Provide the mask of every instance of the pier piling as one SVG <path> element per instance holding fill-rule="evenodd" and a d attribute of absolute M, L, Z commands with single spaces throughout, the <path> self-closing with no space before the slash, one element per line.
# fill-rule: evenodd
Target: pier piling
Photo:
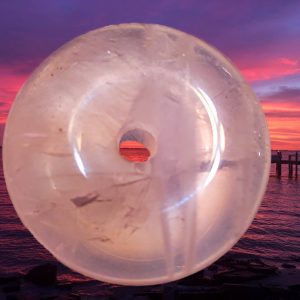
<path fill-rule="evenodd" d="M 295 165 L 295 177 L 298 178 L 298 162 L 299 164 L 298 159 L 298 152 L 296 152 L 295 157 L 296 164 Z"/>
<path fill-rule="evenodd" d="M 278 178 L 282 177 L 281 176 L 281 162 L 282 156 L 281 152 L 277 151 L 277 157 L 278 159 L 276 165 L 276 173 Z"/>
<path fill-rule="evenodd" d="M 288 177 L 291 178 L 293 177 L 293 168 L 292 159 L 292 155 L 289 155 L 288 164 L 289 173 L 288 171 Z"/>
<path fill-rule="evenodd" d="M 282 152 L 277 150 L 277 154 L 273 155 L 272 156 L 271 163 L 275 163 L 276 165 L 276 174 L 278 178 L 281 178 L 282 174 L 282 165 L 287 165 L 288 167 L 288 177 L 291 178 L 298 178 L 298 165 L 300 165 L 300 160 L 299 153 L 297 152 L 288 155 L 288 159 L 284 159 L 282 156 Z"/>

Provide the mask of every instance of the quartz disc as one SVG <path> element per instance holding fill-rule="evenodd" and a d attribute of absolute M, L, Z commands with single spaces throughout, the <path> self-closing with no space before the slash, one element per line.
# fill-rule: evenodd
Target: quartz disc
<path fill-rule="evenodd" d="M 4 140 L 4 171 L 9 194 L 20 218 L 36 239 L 60 261 L 73 270 L 102 281 L 131 285 L 148 285 L 173 281 L 203 269 L 227 252 L 239 239 L 251 223 L 260 203 L 267 183 L 270 161 L 269 137 L 263 113 L 257 100 L 238 72 L 222 54 L 199 39 L 174 29 L 158 25 L 122 24 L 97 29 L 74 39 L 49 56 L 35 71 L 18 94 L 8 118 Z M 133 155 L 124 155 L 125 147 Z"/>

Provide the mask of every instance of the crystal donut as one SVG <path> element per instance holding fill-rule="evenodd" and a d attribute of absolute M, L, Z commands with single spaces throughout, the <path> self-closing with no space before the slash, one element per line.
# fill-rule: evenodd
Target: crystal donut
<path fill-rule="evenodd" d="M 97 29 L 72 40 L 52 54 L 37 68 L 18 94 L 9 115 L 4 138 L 4 172 L 9 193 L 19 217 L 36 239 L 60 261 L 71 269 L 98 280 L 127 285 L 149 285 L 177 280 L 205 268 L 227 252 L 238 240 L 250 225 L 260 204 L 268 179 L 270 160 L 269 136 L 264 116 L 258 101 L 239 73 L 224 56 L 201 40 L 180 31 L 160 25 L 134 24 L 120 24 Z M 149 155 L 142 161 L 129 160 L 120 153 L 120 144 L 125 141 L 144 146 Z"/>

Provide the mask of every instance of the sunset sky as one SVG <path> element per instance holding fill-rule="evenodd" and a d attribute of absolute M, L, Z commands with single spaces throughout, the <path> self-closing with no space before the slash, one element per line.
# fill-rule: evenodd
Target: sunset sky
<path fill-rule="evenodd" d="M 243 74 L 255 91 L 263 106 L 270 130 L 273 149 L 300 150 L 300 1 L 286 0 L 228 0 L 222 1 L 178 0 L 40 0 L 0 0 L 0 137 L 1 141 L 8 112 L 16 94 L 35 67 L 54 50 L 69 40 L 90 30 L 110 24 L 136 22 L 161 24 L 173 27 L 197 36 L 216 47 L 233 61 Z"/>

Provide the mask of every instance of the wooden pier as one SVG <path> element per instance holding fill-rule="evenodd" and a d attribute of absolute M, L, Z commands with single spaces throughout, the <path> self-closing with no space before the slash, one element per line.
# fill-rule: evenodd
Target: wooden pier
<path fill-rule="evenodd" d="M 288 177 L 290 178 L 294 178 L 292 177 L 298 178 L 298 167 L 300 164 L 300 153 L 296 152 L 294 154 L 290 154 L 288 155 L 288 159 L 282 159 L 282 152 L 278 151 L 277 150 L 277 154 L 273 155 L 272 154 L 271 163 L 276 163 L 276 176 L 280 178 L 282 174 L 282 165 L 287 165 L 288 167 Z"/>

